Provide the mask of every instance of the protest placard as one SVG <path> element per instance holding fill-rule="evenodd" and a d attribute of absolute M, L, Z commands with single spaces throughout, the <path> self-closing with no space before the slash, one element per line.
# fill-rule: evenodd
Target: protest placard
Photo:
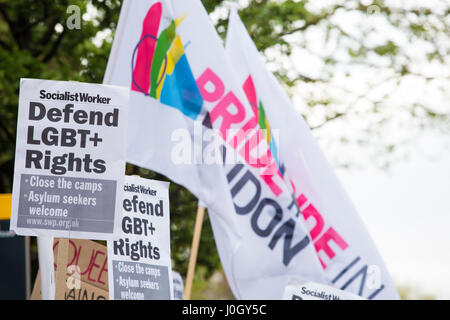
<path fill-rule="evenodd" d="M 118 187 L 123 185 L 123 174 L 125 166 L 126 127 L 128 114 L 129 92 L 128 88 L 96 84 L 30 79 L 21 79 L 19 101 L 11 224 L 10 230 L 22 235 L 63 237 L 67 238 L 108 239 L 118 227 L 116 216 L 120 209 L 120 193 Z"/>
<path fill-rule="evenodd" d="M 170 251 L 170 236 L 168 187 L 170 183 L 160 181 L 143 179 L 135 176 L 126 176 L 124 185 L 121 227 L 121 235 L 116 239 L 108 241 L 108 260 L 110 300 L 152 300 L 173 299 L 173 292 L 172 273 Z"/>
<path fill-rule="evenodd" d="M 309 281 L 302 282 L 300 281 L 293 281 L 286 286 L 283 297 L 284 300 L 365 300 L 365 299 L 357 295 L 322 284 Z"/>
<path fill-rule="evenodd" d="M 62 299 L 67 300 L 104 300 L 109 298 L 108 289 L 107 247 L 93 241 L 81 239 L 68 239 L 68 247 L 66 267 L 63 280 L 56 282 L 56 292 L 62 292 Z M 41 281 L 39 272 L 38 272 L 31 297 L 32 300 L 41 300 Z M 55 269 L 59 271 L 57 262 L 60 261 L 58 254 L 61 239 L 55 239 L 54 246 L 54 253 Z"/>

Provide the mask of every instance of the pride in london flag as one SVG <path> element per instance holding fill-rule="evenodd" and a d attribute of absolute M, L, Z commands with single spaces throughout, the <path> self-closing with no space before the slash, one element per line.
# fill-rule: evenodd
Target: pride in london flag
<path fill-rule="evenodd" d="M 306 221 L 315 250 L 327 278 L 327 282 L 339 289 L 354 293 L 367 299 L 399 299 L 398 294 L 386 268 L 359 216 L 313 137 L 309 128 L 299 113 L 295 109 L 275 77 L 269 72 L 239 17 L 237 10 L 233 9 L 230 14 L 226 43 L 226 50 L 239 80 L 254 111 L 262 122 L 273 131 L 277 128 L 279 145 L 275 146 L 279 155 L 278 162 L 285 180 L 291 183 L 297 204 L 300 209 L 297 219 Z"/>
<path fill-rule="evenodd" d="M 159 172 L 187 188 L 207 205 L 220 258 L 231 288 L 237 299 L 281 299 L 286 286 L 292 278 L 326 283 L 325 273 L 316 254 L 314 245 L 303 220 L 297 217 L 298 210 L 290 189 L 283 179 L 277 160 L 270 147 L 272 137 L 262 130 L 268 123 L 259 121 L 234 73 L 223 46 L 200 0 L 176 0 L 168 1 L 135 0 L 124 1 L 105 76 L 104 83 L 127 86 L 131 88 L 127 158 L 128 162 Z"/>

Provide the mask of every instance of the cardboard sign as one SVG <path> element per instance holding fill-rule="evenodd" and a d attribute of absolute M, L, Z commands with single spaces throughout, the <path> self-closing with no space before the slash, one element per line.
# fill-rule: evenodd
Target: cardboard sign
<path fill-rule="evenodd" d="M 108 280 L 107 257 L 107 247 L 93 241 L 80 239 L 69 239 L 69 246 L 67 264 L 67 275 L 75 275 L 79 274 L 80 280 L 103 290 L 108 290 Z M 54 249 L 55 255 L 55 261 L 58 261 L 58 247 L 60 239 L 55 239 Z M 79 271 L 74 268 L 70 269 L 71 266 L 78 267 Z M 55 263 L 55 268 L 58 272 L 58 267 Z"/>
<path fill-rule="evenodd" d="M 71 288 L 65 286 L 64 290 L 64 300 L 109 300 L 109 294 L 107 290 L 103 290 L 88 283 L 83 281 L 81 281 L 79 288 L 75 287 Z M 31 300 L 41 300 L 41 282 L 40 273 L 39 271 L 36 277 L 35 283 L 31 297 Z"/>
<path fill-rule="evenodd" d="M 127 88 L 95 84 L 29 79 L 21 79 L 20 88 L 15 165 L 12 204 L 11 230 L 21 235 L 62 237 L 69 238 L 108 239 L 118 228 L 116 216 L 120 209 L 120 198 L 119 186 L 123 186 L 123 174 L 125 166 L 125 142 L 128 113 L 129 92 Z"/>
<path fill-rule="evenodd" d="M 288 284 L 285 289 L 283 299 L 286 300 L 366 300 L 361 297 L 354 294 L 325 285 L 309 281 L 302 283 L 301 282 Z"/>
<path fill-rule="evenodd" d="M 126 176 L 124 185 L 121 227 L 120 237 L 114 240 L 108 240 L 108 258 L 110 299 L 117 300 L 154 300 L 173 299 L 170 247 L 170 223 L 168 191 L 169 183 L 160 181 L 144 179 L 133 176 Z"/>
<path fill-rule="evenodd" d="M 80 239 L 68 239 L 69 243 L 66 260 L 67 260 L 65 277 L 60 281 L 56 281 L 56 292 L 62 291 L 64 300 L 101 300 L 109 298 L 108 289 L 107 247 L 93 241 Z M 38 273 L 31 298 L 32 300 L 41 299 L 41 292 L 40 273 Z M 59 262 L 58 256 L 59 246 L 61 239 L 55 239 L 54 246 L 54 261 Z M 60 271 L 56 262 L 55 267 L 56 272 Z"/>

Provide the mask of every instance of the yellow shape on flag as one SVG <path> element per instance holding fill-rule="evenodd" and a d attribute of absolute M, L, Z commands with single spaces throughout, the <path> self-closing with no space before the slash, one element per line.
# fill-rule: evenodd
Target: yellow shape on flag
<path fill-rule="evenodd" d="M 11 212 L 12 194 L 0 194 L 0 220 L 10 220 Z"/>
<path fill-rule="evenodd" d="M 185 18 L 186 18 L 187 14 L 185 14 L 181 16 L 178 18 L 177 18 L 174 20 L 176 28 Z"/>
<path fill-rule="evenodd" d="M 180 58 L 184 53 L 184 48 L 181 39 L 179 35 L 177 35 L 170 50 L 168 52 L 166 57 L 167 59 L 167 65 L 163 64 L 160 70 L 159 74 L 158 79 L 161 79 L 159 86 L 157 87 L 156 96 L 157 99 L 160 99 L 161 92 L 164 82 L 166 74 L 172 74 L 176 64 Z M 163 74 L 164 70 L 166 72 Z"/>
<path fill-rule="evenodd" d="M 266 124 L 266 139 L 268 144 L 272 143 L 271 142 L 271 135 L 270 126 L 268 121 L 267 119 L 265 120 Z"/>

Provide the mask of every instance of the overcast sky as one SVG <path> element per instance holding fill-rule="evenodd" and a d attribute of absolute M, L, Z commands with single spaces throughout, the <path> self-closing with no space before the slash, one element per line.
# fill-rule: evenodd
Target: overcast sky
<path fill-rule="evenodd" d="M 428 143 L 427 150 L 418 145 L 411 147 L 411 159 L 395 163 L 389 172 L 384 172 L 374 168 L 337 170 L 339 176 L 365 223 L 397 285 L 408 285 L 423 293 L 433 294 L 439 298 L 450 299 L 450 177 L 450 149 L 437 150 L 448 138 L 435 136 L 427 139 Z"/>

